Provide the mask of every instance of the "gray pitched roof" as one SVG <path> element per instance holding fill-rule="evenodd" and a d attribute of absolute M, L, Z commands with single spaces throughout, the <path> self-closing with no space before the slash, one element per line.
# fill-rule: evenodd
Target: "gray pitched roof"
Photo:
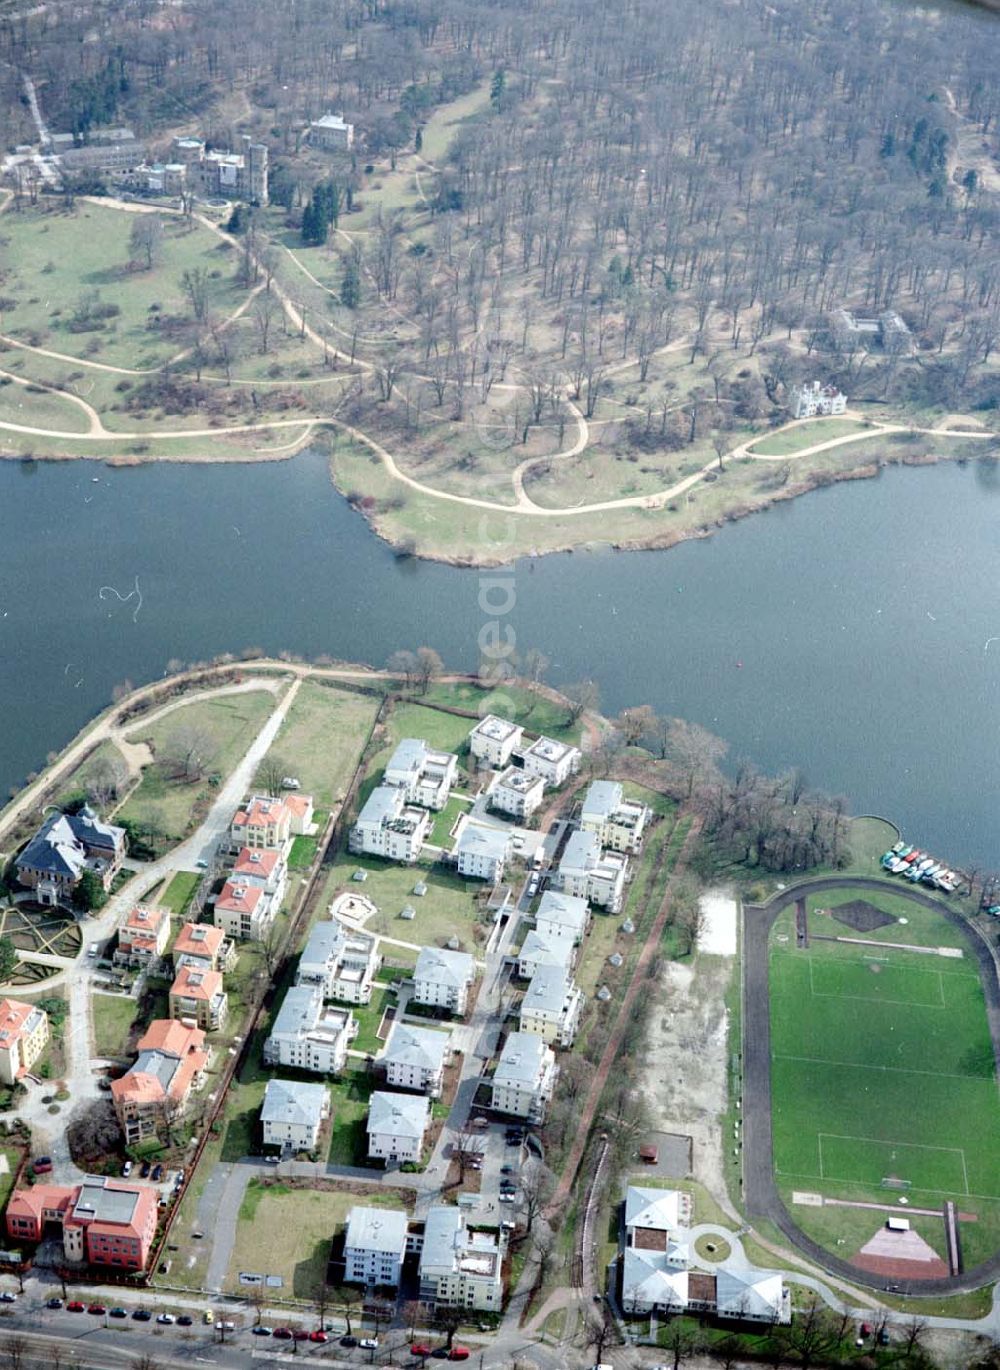
<path fill-rule="evenodd" d="M 459 854 L 466 853 L 501 861 L 506 860 L 509 853 L 510 835 L 505 829 L 481 826 L 473 823 L 466 823 L 460 836 L 457 849 Z"/>
<path fill-rule="evenodd" d="M 408 1220 L 407 1213 L 396 1209 L 355 1206 L 349 1211 L 344 1247 L 361 1250 L 385 1252 L 396 1252 L 403 1257 L 407 1236 Z"/>
<path fill-rule="evenodd" d="M 381 1058 L 384 1063 L 406 1065 L 435 1072 L 441 1068 L 449 1045 L 450 1034 L 397 1021 L 393 1025 Z"/>
<path fill-rule="evenodd" d="M 508 1037 L 494 1074 L 494 1082 L 514 1086 L 535 1086 L 548 1049 L 542 1038 L 534 1034 L 521 1032 L 512 1032 Z"/>
<path fill-rule="evenodd" d="M 372 791 L 358 816 L 358 822 L 373 823 L 380 823 L 396 817 L 404 803 L 399 787 L 388 785 L 379 785 Z"/>
<path fill-rule="evenodd" d="M 419 953 L 414 972 L 414 982 L 425 980 L 456 987 L 471 983 L 475 973 L 474 958 L 468 953 L 432 947 L 423 947 Z"/>
<path fill-rule="evenodd" d="M 575 934 L 581 934 L 586 927 L 588 915 L 587 901 L 581 897 L 568 895 L 547 889 L 543 894 L 536 913 L 536 924 L 545 921 L 570 930 Z"/>
<path fill-rule="evenodd" d="M 566 844 L 559 868 L 561 872 L 567 870 L 588 870 L 596 864 L 600 857 L 600 844 L 596 833 L 580 830 L 573 832 Z"/>
<path fill-rule="evenodd" d="M 327 1088 L 324 1084 L 272 1079 L 267 1084 L 260 1116 L 262 1122 L 282 1123 L 313 1127 L 320 1123 L 329 1100 Z"/>
<path fill-rule="evenodd" d="M 424 1095 L 407 1095 L 384 1091 L 375 1091 L 370 1095 L 367 1129 L 369 1134 L 388 1133 L 398 1136 L 414 1138 L 419 1141 L 423 1136 L 429 1121 L 430 1103 Z"/>
<path fill-rule="evenodd" d="M 622 801 L 623 790 L 620 783 L 606 780 L 596 780 L 590 785 L 583 801 L 582 810 L 585 815 L 605 819 L 619 807 Z"/>
<path fill-rule="evenodd" d="M 125 835 L 123 828 L 103 823 L 89 806 L 84 806 L 77 815 L 55 812 L 49 815 L 19 856 L 17 863 L 33 870 L 78 879 L 85 866 L 88 852 L 93 852 L 110 860 L 124 843 Z"/>

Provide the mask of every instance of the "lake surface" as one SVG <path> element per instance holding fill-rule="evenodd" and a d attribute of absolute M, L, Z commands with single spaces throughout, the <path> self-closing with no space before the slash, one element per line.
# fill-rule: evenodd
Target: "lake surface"
<path fill-rule="evenodd" d="M 882 812 L 949 861 L 1000 866 L 996 837 L 1000 727 L 1000 489 L 996 467 L 972 465 L 890 470 L 877 480 L 841 484 L 728 527 L 712 538 L 662 552 L 585 552 L 518 562 L 508 579 L 517 597 L 509 621 L 521 648 L 539 646 L 550 658 L 553 684 L 593 676 L 608 714 L 638 702 L 699 721 L 766 770 L 800 767 L 813 785 L 848 796 L 855 812 Z M 396 647 L 430 644 L 457 670 L 476 667 L 478 633 L 490 616 L 479 607 L 480 572 L 396 559 L 331 487 L 323 457 L 308 453 L 286 463 L 251 466 L 153 466 L 118 470 L 82 463 L 24 465 L 0 461 L 0 794 L 67 742 L 126 677 L 138 684 L 162 673 L 168 659 L 195 660 L 252 646 L 382 664 Z"/>

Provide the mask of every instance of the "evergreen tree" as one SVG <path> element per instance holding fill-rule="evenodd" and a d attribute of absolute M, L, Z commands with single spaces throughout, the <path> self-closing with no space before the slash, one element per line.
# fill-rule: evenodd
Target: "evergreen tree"
<path fill-rule="evenodd" d="M 360 275 L 356 259 L 352 256 L 347 259 L 340 294 L 341 300 L 345 307 L 353 310 L 357 308 L 360 302 Z"/>

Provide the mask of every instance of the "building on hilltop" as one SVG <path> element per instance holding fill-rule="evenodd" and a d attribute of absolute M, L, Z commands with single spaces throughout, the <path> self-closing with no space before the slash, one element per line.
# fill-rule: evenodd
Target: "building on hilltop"
<path fill-rule="evenodd" d="M 845 412 L 847 407 L 847 396 L 836 387 L 831 385 L 823 386 L 818 380 L 804 383 L 791 391 L 792 412 L 795 419 L 841 414 Z"/>
<path fill-rule="evenodd" d="M 344 120 L 343 114 L 329 112 L 309 124 L 309 145 L 325 151 L 345 151 L 350 149 L 354 142 L 354 126 Z"/>
<path fill-rule="evenodd" d="M 0 1082 L 10 1086 L 28 1072 L 43 1053 L 50 1039 L 50 1026 L 47 1013 L 37 1006 L 6 997 L 0 1003 Z"/>
<path fill-rule="evenodd" d="M 241 152 L 209 150 L 201 139 L 190 137 L 176 137 L 171 148 L 171 164 L 185 166 L 187 185 L 195 194 L 211 198 L 234 198 L 265 206 L 268 202 L 269 154 L 266 144 L 253 141 L 251 136 L 243 135 Z"/>

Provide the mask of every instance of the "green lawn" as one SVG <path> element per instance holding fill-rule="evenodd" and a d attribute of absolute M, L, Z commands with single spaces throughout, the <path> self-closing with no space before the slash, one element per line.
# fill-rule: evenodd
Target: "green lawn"
<path fill-rule="evenodd" d="M 279 1297 L 312 1300 L 323 1281 L 333 1238 L 345 1225 L 350 1209 L 357 1205 L 402 1209 L 405 1203 L 399 1192 L 358 1193 L 299 1187 L 280 1182 L 253 1180 L 249 1183 L 238 1220 L 235 1244 L 225 1288 L 239 1291 L 239 1272 L 246 1271 L 279 1276 L 285 1281 Z M 262 1232 L 268 1235 L 262 1243 Z"/>
<path fill-rule="evenodd" d="M 452 795 L 444 809 L 435 814 L 432 829 L 428 840 L 433 845 L 450 850 L 454 844 L 451 832 L 459 816 L 468 813 L 471 805 L 458 796 Z"/>
<path fill-rule="evenodd" d="M 136 724 L 130 735 L 131 740 L 148 742 L 156 756 L 165 758 L 177 747 L 197 738 L 207 758 L 204 778 L 190 782 L 172 779 L 158 762 L 146 768 L 141 782 L 120 812 L 120 816 L 141 822 L 153 818 L 167 836 L 178 841 L 196 825 L 216 792 L 208 777 L 216 774 L 223 782 L 237 765 L 276 706 L 276 695 L 263 690 L 193 702 L 177 709 L 150 725 Z"/>
<path fill-rule="evenodd" d="M 122 1058 L 128 1055 L 128 1044 L 131 1026 L 137 1016 L 138 1007 L 136 1001 L 129 997 L 97 993 L 92 996 L 92 1015 L 96 1056 Z"/>
<path fill-rule="evenodd" d="M 156 905 L 168 907 L 177 919 L 182 919 L 201 880 L 201 875 L 191 872 L 176 872 L 167 887 L 156 899 Z"/>
<path fill-rule="evenodd" d="M 863 422 L 847 418 L 824 418 L 802 424 L 798 427 L 766 435 L 752 444 L 750 450 L 755 453 L 767 456 L 792 455 L 817 444 L 848 435 L 867 431 L 869 426 Z"/>
<path fill-rule="evenodd" d="M 312 794 L 316 806 L 328 809 L 342 799 L 378 708 L 379 699 L 304 680 L 268 756 L 270 760 L 279 759 L 287 774 L 299 779 L 304 792 Z"/>
<path fill-rule="evenodd" d="M 81 202 L 72 214 L 43 202 L 42 207 L 3 217 L 0 251 L 8 268 L 4 294 L 16 303 L 4 309 L 4 331 L 15 338 L 32 342 L 74 358 L 91 358 L 105 364 L 141 369 L 162 364 L 182 349 L 183 341 L 160 321 L 191 315 L 181 280 L 185 270 L 204 269 L 208 274 L 209 308 L 220 317 L 232 312 L 246 295 L 235 283 L 235 254 L 199 225 L 188 232 L 178 219 L 165 218 L 161 259 L 152 270 L 126 270 L 130 257 L 129 239 L 135 216 L 112 208 Z M 120 312 L 96 328 L 76 332 L 70 324 L 83 297 L 96 293 L 102 305 L 116 307 Z"/>
<path fill-rule="evenodd" d="M 980 1221 L 962 1225 L 967 1264 L 991 1252 L 1000 1239 L 1000 1161 L 993 1143 L 1000 1121 L 992 1048 L 977 962 L 967 942 L 963 958 L 941 957 L 902 950 L 900 944 L 954 947 L 965 940 L 945 919 L 896 895 L 858 891 L 852 896 L 906 910 L 907 924 L 894 923 L 865 936 L 883 945 L 874 947 L 812 940 L 808 950 L 796 950 L 791 921 L 785 916 L 774 926 L 770 959 L 772 1086 L 775 1172 L 787 1200 L 792 1189 L 807 1189 L 831 1197 L 895 1203 L 899 1190 L 882 1184 L 890 1176 L 906 1182 L 910 1204 L 937 1207 L 950 1196 Z M 853 1242 L 857 1221 L 835 1211 L 794 1208 L 796 1219 L 822 1241 L 828 1232 Z M 822 925 L 826 935 L 858 936 L 850 928 L 810 911 L 810 930 Z M 870 1237 L 879 1222 L 861 1224 Z"/>
<path fill-rule="evenodd" d="M 366 1006 L 354 1006 L 352 1010 L 359 1026 L 358 1034 L 351 1044 L 351 1049 L 371 1054 L 378 1052 L 384 1044 L 384 1040 L 376 1035 L 386 1008 L 396 1002 L 396 996 L 390 990 L 375 988 L 370 1003 Z"/>
<path fill-rule="evenodd" d="M 367 1156 L 367 1139 L 366 1124 L 369 1097 L 375 1084 L 361 1071 L 346 1073 L 331 1086 L 332 1121 L 331 1136 L 328 1159 L 331 1164 L 352 1165 L 364 1164 Z"/>
<path fill-rule="evenodd" d="M 426 703 L 440 703 L 471 710 L 483 715 L 494 712 L 521 724 L 532 732 L 541 733 L 560 740 L 578 742 L 581 731 L 580 722 L 568 723 L 566 709 L 545 695 L 529 688 L 505 684 L 496 692 L 485 690 L 471 683 L 448 683 L 436 682 L 431 684 L 425 697 Z M 466 735 L 473 725 L 473 720 L 467 720 L 465 729 Z"/>

